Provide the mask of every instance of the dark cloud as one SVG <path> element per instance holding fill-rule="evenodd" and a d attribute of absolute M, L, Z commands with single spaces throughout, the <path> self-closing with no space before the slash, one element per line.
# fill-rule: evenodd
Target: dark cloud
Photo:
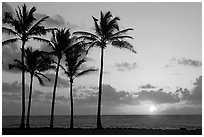
<path fill-rule="evenodd" d="M 107 106 L 112 105 L 112 106 L 124 104 L 131 104 L 135 102 L 134 98 L 132 98 L 132 96 L 129 92 L 121 91 L 117 91 L 110 85 L 103 85 L 102 90 L 102 99 L 103 105 Z M 90 105 L 97 104 L 98 94 L 96 90 L 99 90 L 96 88 L 91 87 L 90 90 L 81 91 L 83 92 L 81 94 L 77 94 L 81 97 L 75 99 L 75 103 L 77 104 Z"/>
<path fill-rule="evenodd" d="M 2 86 L 2 93 L 17 93 L 21 92 L 21 83 L 20 83 L 16 81 L 12 83 L 4 83 L 3 81 Z M 27 85 L 26 88 L 28 88 Z"/>
<path fill-rule="evenodd" d="M 45 76 L 47 76 L 50 80 L 50 81 L 45 78 L 42 78 L 45 86 L 49 87 L 53 87 L 54 85 L 55 78 L 55 74 L 53 73 L 46 73 Z M 66 80 L 62 78 L 58 75 L 57 87 L 64 88 L 65 87 L 69 87 L 69 82 L 67 77 L 67 80 Z"/>
<path fill-rule="evenodd" d="M 170 93 L 172 92 L 167 93 L 162 90 L 164 89 L 158 89 L 160 90 L 152 91 L 154 90 L 149 91 L 143 90 L 137 93 L 137 97 L 136 99 L 140 101 L 152 101 L 158 104 L 169 103 L 175 103 L 180 102 L 180 100 L 178 96 L 174 94 Z"/>
<path fill-rule="evenodd" d="M 16 81 L 12 83 L 2 83 L 2 100 L 5 101 L 13 101 L 20 102 L 21 100 L 21 95 L 22 97 L 21 90 L 21 83 L 20 83 Z M 48 93 L 37 90 L 34 90 L 33 88 L 32 95 L 32 102 L 35 103 L 45 103 L 50 104 L 52 100 L 52 95 L 54 95 L 50 92 L 48 92 Z M 59 101 L 65 102 L 69 100 L 63 96 L 57 95 L 56 96 L 56 102 Z M 30 92 L 29 87 L 30 86 L 26 85 L 26 100 L 28 99 L 29 93 Z"/>
<path fill-rule="evenodd" d="M 143 90 L 136 93 L 131 93 L 123 91 L 117 91 L 110 85 L 103 85 L 102 98 L 103 105 L 110 106 L 115 106 L 124 104 L 129 105 L 138 105 L 142 103 L 144 101 L 151 101 L 157 104 L 171 103 L 175 103 L 180 102 L 180 98 L 175 94 L 171 93 L 172 92 L 168 93 L 164 92 L 163 89 L 147 91 L 148 90 Z M 78 104 L 97 104 L 98 94 L 98 88 L 93 88 L 93 87 L 89 90 L 85 89 L 87 90 L 80 89 L 80 94 L 78 94 L 79 98 L 76 98 L 77 105 Z"/>
<path fill-rule="evenodd" d="M 181 99 L 188 102 L 188 103 L 193 104 L 202 104 L 202 76 L 198 77 L 200 78 L 197 78 L 195 83 L 194 84 L 195 87 L 194 87 L 192 91 L 190 91 L 187 89 L 183 89 L 181 88 L 177 90 L 177 94 L 181 95 Z"/>
<path fill-rule="evenodd" d="M 2 2 L 2 20 L 4 17 L 5 12 L 9 12 L 13 15 L 14 14 L 14 10 L 13 9 L 8 3 L 4 2 Z"/>
<path fill-rule="evenodd" d="M 22 87 L 21 83 L 20 83 L 16 81 L 12 83 L 7 83 L 3 82 L 2 85 L 2 100 L 5 101 L 15 101 L 20 102 L 21 100 L 22 94 L 22 90 L 21 86 Z M 32 95 L 32 99 L 36 101 L 44 94 L 42 91 L 37 90 L 33 90 Z M 29 95 L 30 89 L 28 85 L 27 85 L 25 85 L 25 89 L 26 93 L 25 96 L 26 94 L 26 98 L 27 100 Z"/>
<path fill-rule="evenodd" d="M 64 18 L 60 15 L 58 14 L 54 15 L 53 17 L 45 14 L 37 13 L 36 12 L 35 16 L 38 20 L 46 16 L 50 16 L 49 17 L 45 22 L 45 25 L 48 27 L 65 27 L 73 29 L 78 27 L 78 26 L 69 22 L 65 22 Z"/>
<path fill-rule="evenodd" d="M 201 67 L 202 66 L 202 62 L 197 60 L 188 59 L 184 58 L 177 59 L 174 58 L 170 60 L 173 61 L 177 63 L 179 65 L 190 66 L 197 67 Z"/>
<path fill-rule="evenodd" d="M 56 14 L 56 15 L 52 17 L 48 16 L 50 17 L 46 20 L 45 25 L 49 27 L 56 27 L 65 26 L 65 22 L 63 18 L 63 17 L 58 14 Z M 38 20 L 44 17 L 45 17 L 49 15 L 39 13 L 35 13 L 35 16 L 37 20 Z"/>
<path fill-rule="evenodd" d="M 2 70 L 12 72 L 18 72 L 20 71 L 13 70 L 9 70 L 9 69 L 8 65 L 12 63 L 13 63 L 14 59 L 19 59 L 20 61 L 21 54 L 20 50 L 18 48 L 17 44 L 9 44 L 11 45 L 6 45 L 2 47 Z"/>
<path fill-rule="evenodd" d="M 129 71 L 135 69 L 137 66 L 136 62 L 135 62 L 131 64 L 127 62 L 124 62 L 120 63 L 116 63 L 115 66 L 116 67 L 118 71 L 127 71 L 128 70 Z"/>
<path fill-rule="evenodd" d="M 143 85 L 139 86 L 139 88 L 146 89 L 152 89 L 157 87 L 150 85 L 152 84 L 145 84 L 147 85 Z"/>

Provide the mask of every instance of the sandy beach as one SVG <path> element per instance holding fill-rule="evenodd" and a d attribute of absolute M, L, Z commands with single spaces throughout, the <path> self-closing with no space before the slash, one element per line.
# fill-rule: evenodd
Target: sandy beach
<path fill-rule="evenodd" d="M 79 128 L 75 129 L 57 128 L 52 129 L 48 128 L 35 128 L 27 129 L 9 128 L 3 128 L 2 131 L 2 135 L 202 135 L 202 129 L 191 130 L 183 129 L 174 130 L 172 129 L 168 129 L 164 130 L 160 129 L 143 129 L 125 128 L 110 128 L 100 129 L 96 129 L 90 128 L 92 129 L 83 129 Z"/>

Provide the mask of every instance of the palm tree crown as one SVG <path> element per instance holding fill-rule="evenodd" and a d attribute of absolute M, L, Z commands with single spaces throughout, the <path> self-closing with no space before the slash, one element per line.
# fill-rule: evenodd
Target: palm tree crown
<path fill-rule="evenodd" d="M 134 50 L 132 45 L 123 39 L 128 38 L 133 39 L 133 37 L 127 35 L 123 35 L 127 32 L 134 29 L 130 28 L 129 28 L 122 30 L 119 29 L 118 22 L 121 19 L 118 17 L 113 17 L 110 11 L 104 15 L 102 11 L 100 15 L 100 20 L 94 17 L 92 17 L 94 21 L 95 27 L 95 34 L 89 32 L 79 31 L 74 32 L 73 34 L 78 35 L 79 35 L 78 40 L 82 40 L 86 41 L 86 45 L 88 45 L 88 50 L 93 47 L 96 46 L 104 49 L 109 44 L 119 48 L 124 48 L 130 50 L 135 53 L 137 52 Z"/>
<path fill-rule="evenodd" d="M 75 44 L 75 48 L 74 46 L 71 51 L 69 51 L 65 52 L 66 57 L 65 62 L 66 70 L 63 66 L 62 68 L 63 68 L 66 75 L 70 78 L 72 79 L 70 79 L 73 83 L 73 80 L 77 77 L 84 75 L 92 71 L 96 71 L 96 69 L 90 68 L 86 70 L 81 70 L 81 66 L 86 62 L 85 58 L 82 57 L 83 52 L 85 52 L 85 49 L 84 51 L 83 47 L 78 46 L 78 48 Z"/>
<path fill-rule="evenodd" d="M 25 64 L 23 65 L 21 61 L 17 59 L 15 59 L 13 64 L 9 64 L 9 69 L 15 69 L 20 70 L 24 69 L 26 73 L 27 72 L 29 73 L 33 76 L 37 77 L 41 85 L 44 85 L 43 80 L 42 82 L 41 76 L 44 77 L 49 80 L 42 72 L 46 71 L 50 69 L 56 69 L 54 68 L 56 67 L 51 64 L 53 63 L 51 58 L 42 54 L 42 52 L 37 50 L 35 51 L 33 51 L 31 47 L 30 47 L 25 50 Z"/>
<path fill-rule="evenodd" d="M 51 30 L 53 29 L 45 29 L 45 27 L 41 24 L 48 18 L 50 18 L 47 16 L 37 21 L 33 14 L 36 10 L 35 6 L 34 8 L 33 6 L 28 12 L 27 7 L 25 4 L 22 6 L 22 10 L 19 6 L 18 9 L 19 10 L 15 10 L 16 14 L 16 17 L 12 17 L 14 16 L 10 13 L 6 11 L 5 16 L 3 20 L 3 23 L 7 24 L 14 28 L 15 29 L 13 29 L 6 27 L 2 27 L 2 31 L 10 35 L 16 36 L 16 37 L 9 39 L 3 42 L 2 45 L 7 44 L 15 42 L 19 40 L 25 41 L 25 42 L 29 40 L 29 39 L 33 39 L 43 41 L 48 42 L 47 40 L 42 38 L 36 36 L 38 36 L 45 35 L 47 31 Z"/>

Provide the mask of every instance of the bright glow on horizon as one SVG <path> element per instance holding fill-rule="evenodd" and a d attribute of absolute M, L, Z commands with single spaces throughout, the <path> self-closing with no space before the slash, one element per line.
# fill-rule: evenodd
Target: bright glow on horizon
<path fill-rule="evenodd" d="M 156 106 L 152 105 L 149 107 L 149 111 L 151 112 L 155 112 L 157 110 Z"/>

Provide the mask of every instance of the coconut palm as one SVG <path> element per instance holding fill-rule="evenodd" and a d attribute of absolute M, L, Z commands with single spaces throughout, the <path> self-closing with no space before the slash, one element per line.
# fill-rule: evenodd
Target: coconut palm
<path fill-rule="evenodd" d="M 45 35 L 48 30 L 51 30 L 49 29 L 45 29 L 43 25 L 41 24 L 49 17 L 47 16 L 37 21 L 33 14 L 36 10 L 35 6 L 34 8 L 33 6 L 28 12 L 27 6 L 24 4 L 21 9 L 19 6 L 18 9 L 15 10 L 16 16 L 13 16 L 11 13 L 7 12 L 5 14 L 3 21 L 3 23 L 7 24 L 11 26 L 11 28 L 7 27 L 2 27 L 2 32 L 11 35 L 15 37 L 6 40 L 2 42 L 2 45 L 14 43 L 18 41 L 21 41 L 22 45 L 21 46 L 22 52 L 21 57 L 21 61 L 23 65 L 24 63 L 24 51 L 26 42 L 31 39 L 47 42 L 49 42 L 47 40 L 37 36 L 40 36 Z M 24 126 L 25 120 L 25 69 L 22 69 L 22 112 L 20 128 L 25 128 L 25 124 Z"/>
<path fill-rule="evenodd" d="M 82 76 L 89 73 L 89 72 L 96 71 L 96 69 L 92 68 L 91 68 L 84 70 L 81 69 L 82 63 L 83 65 L 86 61 L 85 58 L 82 57 L 82 54 L 84 50 L 80 47 L 82 46 L 76 46 L 76 48 L 72 48 L 72 50 L 71 51 L 65 52 L 66 57 L 65 62 L 65 66 L 67 67 L 62 67 L 64 70 L 65 74 L 69 77 L 70 85 L 70 100 L 71 110 L 70 127 L 72 130 L 73 126 L 73 116 L 74 112 L 73 99 L 72 90 L 74 79 L 77 77 Z"/>
<path fill-rule="evenodd" d="M 57 81 L 59 69 L 60 65 L 61 66 L 60 62 L 64 55 L 64 53 L 67 49 L 67 51 L 72 47 L 72 43 L 75 38 L 71 36 L 69 29 L 64 28 L 60 29 L 56 29 L 58 30 L 52 32 L 52 36 L 51 41 L 49 45 L 51 46 L 52 50 L 49 54 L 52 54 L 57 57 L 57 63 L 56 61 L 57 66 L 54 85 L 53 92 L 51 111 L 50 128 L 53 128 L 54 113 L 55 97 L 56 93 Z"/>
<path fill-rule="evenodd" d="M 40 85 L 44 85 L 43 80 L 40 78 L 43 77 L 49 80 L 50 80 L 49 78 L 45 76 L 42 72 L 46 71 L 50 69 L 54 69 L 55 68 L 52 64 L 52 60 L 48 56 L 44 56 L 41 52 L 37 50 L 35 51 L 32 50 L 32 48 L 28 48 L 24 51 L 25 53 L 25 64 L 23 65 L 22 61 L 20 61 L 16 59 L 13 61 L 16 61 L 12 64 L 9 64 L 9 69 L 15 69 L 20 70 L 24 69 L 26 73 L 27 72 L 30 73 L 31 80 L 30 83 L 30 90 L 28 103 L 27 120 L 26 127 L 29 128 L 30 128 L 29 117 L 30 119 L 30 113 L 32 94 L 33 77 L 37 77 L 39 81 Z"/>
<path fill-rule="evenodd" d="M 131 36 L 125 35 L 127 31 L 133 30 L 132 28 L 128 28 L 123 30 L 119 30 L 118 21 L 120 20 L 119 17 L 113 17 L 110 11 L 104 14 L 101 10 L 99 21 L 97 18 L 93 17 L 92 16 L 95 26 L 95 34 L 89 32 L 79 31 L 72 33 L 78 36 L 78 40 L 82 39 L 80 40 L 86 41 L 86 45 L 88 46 L 87 53 L 91 47 L 99 47 L 101 50 L 101 58 L 99 84 L 98 104 L 97 117 L 97 128 L 102 128 L 101 119 L 101 105 L 102 85 L 103 65 L 104 50 L 108 45 L 112 45 L 112 46 L 120 48 L 127 49 L 133 52 L 134 53 L 136 53 L 136 51 L 134 50 L 132 45 L 125 40 L 127 38 L 133 39 Z"/>

